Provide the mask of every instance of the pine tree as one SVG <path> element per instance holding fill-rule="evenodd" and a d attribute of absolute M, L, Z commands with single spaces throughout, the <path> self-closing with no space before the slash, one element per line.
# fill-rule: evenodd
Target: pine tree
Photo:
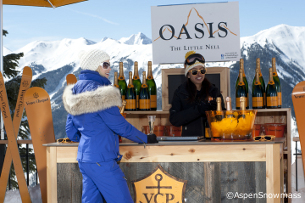
<path fill-rule="evenodd" d="M 9 104 L 12 117 L 12 120 L 14 114 L 21 81 L 21 77 L 18 70 L 16 70 L 19 64 L 19 59 L 25 55 L 22 53 L 13 53 L 7 55 L 3 57 L 3 75 L 11 80 L 5 82 L 5 87 L 6 87 Z M 25 110 L 23 113 L 23 117 L 21 122 L 19 131 L 18 136 L 19 139 L 29 139 L 30 132 L 28 123 L 26 117 Z M 15 177 L 15 172 L 12 164 L 11 169 L 11 175 L 9 181 L 12 189 L 18 188 L 18 184 Z M 31 87 L 40 87 L 44 88 L 47 81 L 46 78 L 32 80 Z M 35 159 L 29 159 L 29 173 L 33 173 L 36 172 L 36 166 Z M 26 154 L 26 147 L 19 146 L 19 152 L 22 156 Z M 26 159 L 21 157 L 21 159 L 24 171 L 26 171 Z M 0 157 L 0 173 L 2 170 L 2 165 L 4 157 Z M 34 156 L 33 149 L 29 148 L 29 157 Z M 6 145 L 0 145 L 0 152 L 5 151 L 2 147 Z M 3 36 L 5 36 L 9 33 L 5 30 L 3 30 Z M 5 140 L 7 138 L 5 132 Z"/>

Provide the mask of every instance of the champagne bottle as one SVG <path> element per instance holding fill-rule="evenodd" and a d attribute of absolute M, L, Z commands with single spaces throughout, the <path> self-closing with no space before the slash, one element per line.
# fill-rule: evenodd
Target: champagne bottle
<path fill-rule="evenodd" d="M 273 76 L 272 69 L 271 67 L 269 70 L 269 80 L 266 90 L 267 104 L 267 108 L 277 108 L 278 106 L 278 102 L 277 95 L 276 86 L 273 80 Z"/>
<path fill-rule="evenodd" d="M 263 108 L 265 108 L 266 104 L 265 105 L 266 99 L 265 83 L 261 72 L 260 64 L 260 60 L 258 57 L 256 60 L 256 70 L 259 70 L 259 79 L 262 87 L 263 93 Z M 252 94 L 254 90 L 253 88 L 255 87 L 256 78 L 256 75 L 254 75 L 252 86 Z"/>
<path fill-rule="evenodd" d="M 132 81 L 133 83 L 136 95 L 136 107 L 138 111 L 139 109 L 139 96 L 141 88 L 141 83 L 138 73 L 138 63 L 136 60 L 134 63 L 134 72 L 133 81 Z"/>
<path fill-rule="evenodd" d="M 147 72 L 143 71 L 142 76 L 142 82 L 143 82 L 141 86 L 141 89 L 139 97 L 139 109 L 145 111 L 149 111 L 150 109 L 150 99 L 148 91 L 148 87 L 146 83 L 146 73 Z"/>
<path fill-rule="evenodd" d="M 118 83 L 122 99 L 123 100 L 125 100 L 127 88 L 127 86 L 124 75 L 123 66 L 123 62 L 120 62 L 119 65 L 119 76 L 118 81 L 119 79 Z"/>
<path fill-rule="evenodd" d="M 217 105 L 216 114 L 216 119 L 217 121 L 221 121 L 223 118 L 223 113 L 221 105 L 221 97 L 217 97 L 216 101 Z"/>
<path fill-rule="evenodd" d="M 247 95 L 246 86 L 243 79 L 243 72 L 241 68 L 239 71 L 239 82 L 236 89 L 236 96 L 235 94 L 236 100 L 236 109 L 240 109 L 241 107 L 240 102 L 240 98 L 243 97 L 247 98 Z M 247 101 L 246 102 L 247 104 Z"/>
<path fill-rule="evenodd" d="M 257 69 L 256 68 L 255 80 L 256 80 L 252 88 L 252 105 L 253 109 L 263 109 L 264 107 L 264 92 L 261 85 L 259 74 L 259 70 Z"/>
<path fill-rule="evenodd" d="M 240 59 L 240 70 L 242 70 L 243 76 L 242 78 L 246 88 L 246 107 L 248 110 L 249 106 L 249 102 L 248 98 L 249 98 L 248 82 L 245 74 L 244 67 L 244 60 L 242 59 Z M 239 81 L 239 76 L 236 81 L 235 89 L 237 89 L 237 88 Z"/>
<path fill-rule="evenodd" d="M 276 86 L 277 93 L 278 99 L 278 108 L 281 108 L 282 104 L 282 99 L 281 86 L 279 77 L 276 70 L 276 59 L 274 58 L 272 58 L 272 63 L 273 79 Z"/>
<path fill-rule="evenodd" d="M 150 61 L 148 61 L 148 65 L 147 82 L 148 90 L 150 97 L 150 102 L 151 102 L 150 106 L 150 110 L 157 110 L 157 92 L 155 80 L 154 80 L 152 72 L 152 62 Z"/>
<path fill-rule="evenodd" d="M 118 72 L 114 72 L 114 85 L 112 86 L 119 88 L 118 81 Z"/>
<path fill-rule="evenodd" d="M 238 119 L 242 118 L 245 119 L 246 118 L 245 114 L 246 106 L 246 97 L 240 97 L 240 113 L 239 111 Z"/>
<path fill-rule="evenodd" d="M 226 99 L 226 110 L 227 108 L 226 113 L 226 118 L 232 118 L 233 116 L 233 114 L 231 102 L 231 98 L 230 97 L 226 97 L 225 101 Z"/>
<path fill-rule="evenodd" d="M 130 70 L 129 75 L 129 84 L 127 88 L 126 97 L 126 105 L 125 110 L 128 111 L 135 111 L 136 109 L 136 94 L 134 88 L 132 77 L 132 73 Z"/>

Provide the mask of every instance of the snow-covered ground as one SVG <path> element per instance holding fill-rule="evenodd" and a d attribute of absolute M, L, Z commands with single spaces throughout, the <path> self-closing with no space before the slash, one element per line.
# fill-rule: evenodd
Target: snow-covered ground
<path fill-rule="evenodd" d="M 7 191 L 6 194 L 5 198 L 4 203 L 22 203 L 20 195 L 19 190 L 9 190 L 11 191 Z M 42 203 L 41 197 L 40 186 L 41 185 L 37 185 L 33 187 L 29 187 L 30 196 L 32 201 L 32 203 Z"/>

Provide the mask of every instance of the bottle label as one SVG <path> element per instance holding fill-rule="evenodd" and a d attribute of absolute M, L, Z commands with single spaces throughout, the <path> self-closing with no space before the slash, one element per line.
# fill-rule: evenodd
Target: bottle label
<path fill-rule="evenodd" d="M 134 99 L 126 99 L 126 105 L 125 109 L 128 110 L 136 109 L 136 100 Z"/>
<path fill-rule="evenodd" d="M 155 95 L 150 95 L 150 107 L 153 108 L 157 108 L 157 96 Z"/>
<path fill-rule="evenodd" d="M 282 104 L 282 96 L 281 92 L 277 92 L 278 98 L 278 106 L 281 106 Z"/>
<path fill-rule="evenodd" d="M 237 98 L 236 99 L 236 108 L 240 108 L 240 97 L 239 97 Z M 246 96 L 245 100 L 245 104 L 247 104 L 244 106 L 248 107 L 248 98 Z"/>
<path fill-rule="evenodd" d="M 139 95 L 136 95 L 136 107 L 138 110 L 139 106 Z"/>
<path fill-rule="evenodd" d="M 128 88 L 134 88 L 134 85 L 130 85 L 129 83 Z"/>
<path fill-rule="evenodd" d="M 264 101 L 263 98 L 264 97 L 252 97 L 252 106 L 255 107 L 263 107 L 264 102 L 262 101 Z"/>
<path fill-rule="evenodd" d="M 133 75 L 133 80 L 138 80 L 139 78 L 139 76 L 135 75 L 134 77 Z"/>
<path fill-rule="evenodd" d="M 275 97 L 267 97 L 267 107 L 277 107 L 278 105 L 278 100 L 277 96 Z"/>
<path fill-rule="evenodd" d="M 122 95 L 121 99 L 122 97 L 122 100 L 125 100 L 125 95 Z"/>
<path fill-rule="evenodd" d="M 118 80 L 125 80 L 124 76 L 119 76 Z"/>
<path fill-rule="evenodd" d="M 140 99 L 139 102 L 139 109 L 144 109 L 142 110 L 149 109 L 150 109 L 150 99 Z"/>
<path fill-rule="evenodd" d="M 150 80 L 154 78 L 151 76 L 147 76 L 147 80 Z"/>

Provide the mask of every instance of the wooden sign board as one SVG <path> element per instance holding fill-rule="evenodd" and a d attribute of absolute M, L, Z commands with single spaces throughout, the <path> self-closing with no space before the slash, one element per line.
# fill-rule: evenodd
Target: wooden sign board
<path fill-rule="evenodd" d="M 175 68 L 173 69 L 162 69 L 162 110 L 168 110 L 171 108 L 171 104 L 174 94 L 175 90 L 183 83 L 187 80 L 185 75 L 184 74 L 184 68 Z M 219 89 L 222 94 L 224 98 L 230 95 L 230 69 L 226 67 L 208 67 L 207 69 L 206 78 Z"/>
<path fill-rule="evenodd" d="M 138 180 L 132 182 L 134 189 L 135 193 L 135 202 L 147 202 L 147 200 L 152 200 L 155 202 L 184 202 L 184 197 L 187 180 L 181 180 L 173 176 L 168 173 L 159 165 L 152 171 L 152 173 Z"/>

